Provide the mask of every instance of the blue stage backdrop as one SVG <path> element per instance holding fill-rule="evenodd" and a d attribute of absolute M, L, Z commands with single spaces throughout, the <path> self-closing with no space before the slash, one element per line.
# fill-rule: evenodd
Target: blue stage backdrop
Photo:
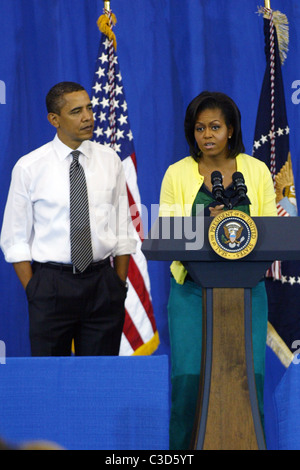
<path fill-rule="evenodd" d="M 56 358 L 8 358 L 5 366 L 0 367 L 0 437 L 15 448 L 30 441 L 43 440 L 50 441 L 68 450 L 168 450 L 168 422 L 169 418 L 168 395 L 168 356 L 147 357 L 78 357 Z"/>
<path fill-rule="evenodd" d="M 251 154 L 256 116 L 265 65 L 263 19 L 257 14 L 258 0 L 192 0 L 164 0 L 157 2 L 149 0 L 111 0 L 111 7 L 117 18 L 116 33 L 118 46 L 117 51 L 127 99 L 137 158 L 138 183 L 144 208 L 143 217 L 145 229 L 157 212 L 150 207 L 158 204 L 160 187 L 164 173 L 170 164 L 187 155 L 187 146 L 184 139 L 183 122 L 186 107 L 192 98 L 204 89 L 224 91 L 236 101 L 242 113 L 242 128 L 247 153 Z M 2 219 L 12 168 L 19 157 L 53 138 L 54 133 L 46 118 L 45 95 L 52 85 L 62 80 L 79 81 L 90 92 L 93 82 L 94 70 L 100 35 L 96 22 L 102 12 L 103 4 L 102 0 L 0 0 L 1 23 L 0 100 L 0 140 L 1 144 L 0 165 L 0 218 Z M 299 137 L 300 111 L 299 96 L 300 66 L 299 57 L 300 9 L 298 0 L 271 0 L 272 8 L 286 14 L 289 21 L 290 34 L 288 56 L 282 69 L 290 130 L 290 146 L 298 197 L 300 193 Z M 5 342 L 7 356 L 29 356 L 27 309 L 25 295 L 10 265 L 0 255 L 0 283 L 1 287 L 0 320 L 0 340 Z M 158 354 L 169 354 L 169 345 L 166 308 L 169 285 L 169 263 L 150 262 L 149 267 L 154 311 L 161 340 Z"/>

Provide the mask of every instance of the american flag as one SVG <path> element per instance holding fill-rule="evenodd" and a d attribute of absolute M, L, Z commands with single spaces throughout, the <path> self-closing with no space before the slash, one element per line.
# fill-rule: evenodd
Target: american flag
<path fill-rule="evenodd" d="M 128 198 L 137 244 L 136 254 L 131 255 L 127 279 L 129 287 L 125 304 L 125 323 L 121 340 L 120 355 L 148 355 L 155 351 L 159 343 L 159 339 L 153 309 L 150 290 L 150 283 L 147 266 L 147 262 L 141 250 L 141 246 L 143 239 L 142 223 L 140 211 L 141 203 L 137 179 L 137 165 L 133 139 L 128 116 L 126 100 L 117 56 L 112 37 L 112 12 L 104 9 L 104 14 L 98 19 L 105 23 L 105 33 L 101 34 L 99 50 L 96 63 L 96 67 L 91 99 L 95 120 L 94 140 L 99 143 L 111 146 L 121 158 L 126 177 Z"/>
<path fill-rule="evenodd" d="M 269 168 L 273 177 L 276 199 L 278 216 L 298 216 L 289 140 L 290 129 L 288 123 L 286 108 L 281 64 L 286 56 L 288 35 L 287 18 L 279 12 L 261 7 L 258 12 L 264 14 L 264 25 L 266 65 L 257 114 L 253 150 L 253 156 L 265 162 Z M 269 305 L 269 321 L 286 344 L 291 349 L 294 340 L 300 339 L 300 261 L 276 261 L 268 272 L 266 283 Z M 277 32 L 277 28 L 281 28 L 280 37 L 285 37 L 286 42 L 281 49 L 279 46 Z"/>

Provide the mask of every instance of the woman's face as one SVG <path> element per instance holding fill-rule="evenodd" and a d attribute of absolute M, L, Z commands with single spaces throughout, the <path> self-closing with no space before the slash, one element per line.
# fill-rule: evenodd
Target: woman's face
<path fill-rule="evenodd" d="M 194 134 L 198 147 L 204 156 L 217 157 L 222 157 L 227 158 L 229 153 L 228 144 L 228 139 L 233 135 L 233 127 L 231 126 L 227 127 L 222 111 L 218 108 L 212 109 L 208 108 L 200 112 L 196 118 Z"/>

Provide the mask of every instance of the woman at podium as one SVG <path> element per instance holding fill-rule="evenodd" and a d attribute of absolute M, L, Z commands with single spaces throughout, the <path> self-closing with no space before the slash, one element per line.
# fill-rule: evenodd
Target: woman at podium
<path fill-rule="evenodd" d="M 204 215 L 215 217 L 223 211 L 233 208 L 240 210 L 251 216 L 277 216 L 275 194 L 271 175 L 265 163 L 246 154 L 242 139 L 240 111 L 232 99 L 223 93 L 205 91 L 195 97 L 187 107 L 184 125 L 185 134 L 189 147 L 190 155 L 169 166 L 162 181 L 160 200 L 160 216 L 180 216 L 197 215 L 197 204 L 204 208 Z M 201 359 L 201 348 L 198 341 L 202 336 L 202 320 L 201 309 L 202 289 L 191 278 L 182 264 L 176 260 L 171 265 L 171 282 L 168 306 L 169 329 L 171 349 L 171 360 L 172 396 L 170 426 L 170 449 L 189 449 L 196 408 L 198 391 Z M 267 297 L 264 283 L 262 280 L 252 291 L 252 332 L 255 378 L 260 412 L 263 421 L 263 392 L 268 311 Z"/>

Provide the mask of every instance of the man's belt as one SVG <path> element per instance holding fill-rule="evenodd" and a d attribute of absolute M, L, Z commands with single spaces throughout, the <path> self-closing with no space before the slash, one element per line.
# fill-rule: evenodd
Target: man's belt
<path fill-rule="evenodd" d="M 83 273 L 80 272 L 74 265 L 61 263 L 51 262 L 42 263 L 34 261 L 33 265 L 37 266 L 46 267 L 44 268 L 54 269 L 62 271 L 72 272 L 73 274 L 84 274 L 86 273 L 98 271 L 105 266 L 106 266 L 111 263 L 110 262 L 110 258 L 109 257 L 107 258 L 90 264 Z"/>

